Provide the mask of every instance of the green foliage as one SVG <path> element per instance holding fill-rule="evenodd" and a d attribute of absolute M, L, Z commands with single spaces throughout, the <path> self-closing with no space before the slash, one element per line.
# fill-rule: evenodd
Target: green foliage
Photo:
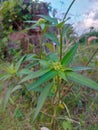
<path fill-rule="evenodd" d="M 92 80 L 85 77 L 81 75 L 76 73 L 71 72 L 67 74 L 67 77 L 71 80 L 82 85 L 87 86 L 96 90 L 98 90 L 98 84 L 93 81 Z"/>
<path fill-rule="evenodd" d="M 66 32 L 63 30 L 62 29 L 64 25 L 63 25 L 64 23 L 61 25 L 63 26 L 59 26 L 60 27 L 61 27 L 60 30 L 62 30 L 61 32 L 60 42 L 58 45 L 58 40 L 54 35 L 48 34 L 46 33 L 45 35 L 54 42 L 56 42 L 58 47 L 60 48 L 60 57 L 63 57 L 61 58 L 60 59 L 55 57 L 55 59 L 59 59 L 57 61 L 53 61 L 53 58 L 50 59 L 50 56 L 47 60 L 47 57 L 46 60 L 41 60 L 41 63 L 39 60 L 39 64 L 40 62 L 43 69 L 45 66 L 46 70 L 48 68 L 52 69 L 47 72 L 41 75 L 41 78 L 40 76 L 39 78 L 40 74 L 38 76 L 38 70 L 37 72 L 37 76 L 39 77 L 33 76 L 33 77 L 38 79 L 36 81 L 29 85 L 27 85 L 27 89 L 30 91 L 34 90 L 33 91 L 37 88 L 42 86 L 45 85 L 46 81 L 49 85 L 49 81 L 52 81 L 50 82 L 54 83 L 54 80 L 57 77 L 58 80 L 55 81 L 56 82 L 60 85 L 59 86 L 57 85 L 58 86 L 57 89 L 59 93 L 59 90 L 62 85 L 61 86 L 61 82 L 63 79 L 66 83 L 68 82 L 69 84 L 69 80 L 71 80 L 79 84 L 81 84 L 94 89 L 97 90 L 98 90 L 98 84 L 91 80 L 81 75 L 76 73 L 74 70 L 74 69 L 68 67 L 70 64 L 73 58 L 77 51 L 78 45 L 79 44 L 74 45 L 64 56 L 62 53 L 62 37 L 63 39 L 62 35 L 62 31 L 63 31 L 63 34 Z M 51 18 L 44 16 L 46 17 L 41 16 L 45 19 L 45 23 L 44 24 L 47 24 L 47 21 L 51 22 L 49 23 L 50 26 L 50 24 L 55 26 L 58 27 L 58 25 L 58 23 L 56 22 Z M 35 115 L 38 115 L 38 114 L 40 110 L 39 111 L 37 106 L 36 112 L 35 110 Z M 24 79 L 29 79 L 29 75 Z M 41 22 L 38 22 L 38 24 L 42 24 Z M 48 89 L 44 89 L 45 92 Z M 40 105 L 41 107 L 38 107 L 41 108 L 42 107 L 42 104 Z M 39 106 L 39 101 L 37 105 L 38 106 Z M 40 94 L 43 95 L 43 92 Z M 49 67 L 49 63 L 51 64 Z M 33 118 L 35 119 L 36 116 Z M 56 56 L 59 57 L 59 55 Z M 84 68 L 83 68 L 84 70 L 86 69 Z M 44 99 L 42 99 L 42 100 L 46 100 Z M 30 77 L 32 77 L 31 75 Z M 47 87 L 46 85 L 45 87 Z M 56 94 L 55 96 L 57 96 Z M 41 97 L 40 99 L 41 101 Z M 37 27 L 37 24 L 36 25 Z M 48 96 L 48 93 L 47 94 Z"/>
<path fill-rule="evenodd" d="M 46 33 L 46 35 L 45 36 L 49 39 L 51 40 L 58 45 L 59 45 L 59 42 L 57 38 L 54 34 L 50 33 Z"/>
<path fill-rule="evenodd" d="M 17 118 L 21 119 L 25 116 L 24 115 L 19 109 L 20 108 L 16 108 L 14 111 L 14 117 Z"/>
<path fill-rule="evenodd" d="M 55 98 L 57 98 L 59 103 L 60 97 L 58 97 L 58 94 L 62 86 L 62 82 L 65 82 L 67 85 L 71 81 L 75 82 L 81 85 L 84 85 L 93 89 L 98 90 L 98 84 L 91 80 L 85 77 L 80 74 L 77 74 L 77 73 L 70 65 L 76 53 L 78 48 L 78 44 L 73 45 L 69 51 L 63 55 L 62 50 L 62 41 L 61 39 L 60 41 L 59 45 L 57 44 L 57 45 L 60 50 L 60 55 L 52 54 L 50 54 L 43 59 L 44 58 L 40 59 L 38 58 L 32 59 L 32 56 L 29 60 L 33 59 L 31 60 L 35 61 L 35 59 L 38 61 L 39 65 L 40 68 L 34 72 L 26 69 L 24 67 L 20 74 L 19 71 L 19 69 L 22 63 L 28 56 L 24 56 L 20 59 L 16 65 L 12 64 L 8 67 L 3 68 L 6 72 L 6 74 L 1 76 L 0 80 L 5 80 L 10 79 L 15 77 L 15 81 L 17 76 L 18 76 L 18 79 L 23 79 L 19 81 L 18 84 L 16 82 L 15 88 L 11 89 L 9 88 L 6 96 L 5 105 L 6 106 L 10 94 L 18 89 L 21 89 L 21 86 L 25 86 L 26 90 L 30 92 L 37 90 L 38 87 L 39 89 L 43 86 L 44 86 L 43 91 L 42 91 L 37 104 L 37 109 L 36 107 L 34 119 L 35 120 L 41 109 L 46 99 L 54 84 L 58 87 L 56 89 L 57 93 L 55 95 L 54 93 Z M 54 35 L 51 35 L 53 36 L 47 34 L 52 41 L 57 43 L 58 40 L 57 41 Z M 46 18 L 45 21 L 48 19 L 50 22 L 51 20 L 51 24 L 55 24 L 56 27 L 57 25 L 57 23 L 53 23 L 54 21 L 50 18 L 43 17 Z M 87 69 L 85 67 L 81 69 L 83 70 Z M 31 79 L 32 83 L 28 83 Z M 60 29 L 62 30 L 63 26 L 63 24 Z M 51 85 L 50 86 L 50 81 L 53 84 Z M 24 78 L 24 74 L 28 76 L 26 76 Z M 63 38 L 61 34 L 61 38 L 62 39 Z M 38 24 L 42 24 L 43 23 L 38 23 Z M 43 100 L 42 101 L 42 102 L 39 101 Z M 79 70 L 78 68 L 77 71 Z M 45 22 L 44 24 L 46 24 Z M 37 27 L 37 23 L 36 25 Z M 54 82 L 55 79 L 55 83 Z M 47 82 L 47 86 L 46 84 Z M 50 23 L 49 24 L 50 26 Z M 17 86 L 18 85 L 20 86 Z"/>
<path fill-rule="evenodd" d="M 67 120 L 65 117 L 65 114 L 68 114 L 68 117 L 71 118 L 70 113 L 66 104 L 64 103 L 68 93 L 71 89 L 80 89 L 80 86 L 85 87 L 86 86 L 91 89 L 98 90 L 98 84 L 94 81 L 85 76 L 82 75 L 81 72 L 87 70 L 91 71 L 92 67 L 79 66 L 73 67 L 73 60 L 77 53 L 77 52 L 79 45 L 78 43 L 73 44 L 68 49 L 66 44 L 65 46 L 63 40 L 65 36 L 70 35 L 70 29 L 72 32 L 72 27 L 71 29 L 68 25 L 67 29 L 65 25 L 66 20 L 59 23 L 57 19 L 47 16 L 39 15 L 44 19 L 40 19 L 30 28 L 34 28 L 37 26 L 41 26 L 42 28 L 42 33 L 43 35 L 41 41 L 40 51 L 40 55 L 36 56 L 35 54 L 25 55 L 21 57 L 21 59 L 16 62 L 2 64 L 0 68 L 1 68 L 0 81 L 4 83 L 5 82 L 7 82 L 7 87 L 8 87 L 4 101 L 4 110 L 6 109 L 8 101 L 10 100 L 11 102 L 11 97 L 14 93 L 21 92 L 18 90 L 22 90 L 23 94 L 27 96 L 27 99 L 30 95 L 33 105 L 34 103 L 33 110 L 33 123 L 35 120 L 38 121 L 45 116 L 43 116 L 44 114 L 48 115 L 50 119 L 47 120 L 51 121 L 51 126 L 52 130 L 56 129 L 56 121 L 58 121 L 60 117 L 63 121 L 63 122 L 61 126 L 64 130 L 72 130 L 73 128 L 71 119 Z M 50 39 L 52 43 L 55 42 L 56 44 L 56 48 L 54 49 L 54 53 L 48 52 L 50 53 L 47 53 L 43 52 L 43 44 L 44 38 L 46 38 Z M 76 100 L 78 105 L 78 106 L 82 107 L 82 102 L 80 99 L 80 92 L 78 95 L 79 100 L 74 99 L 76 95 L 75 95 L 73 91 L 72 90 L 71 97 L 71 101 L 75 102 Z M 60 37 L 58 38 L 56 33 L 48 33 L 46 32 L 47 30 L 50 26 L 54 26 L 59 33 Z M 14 112 L 14 116 L 17 118 L 23 118 L 24 116 L 20 109 L 17 107 Z M 43 109 L 44 103 L 47 107 L 48 106 L 50 115 L 44 112 L 43 113 L 43 114 L 39 115 L 39 112 Z M 10 6 L 9 5 L 9 10 L 13 8 L 14 4 Z M 60 109 L 64 109 L 64 113 L 62 110 Z M 5 8 L 5 12 L 7 13 L 6 10 Z M 69 103 L 69 100 L 66 101 Z M 65 90 L 65 94 L 64 92 L 63 90 Z M 28 22 L 30 22 L 29 19 Z M 51 44 L 50 41 L 49 44 Z"/>
<path fill-rule="evenodd" d="M 41 15 L 37 15 L 39 16 L 46 20 L 47 22 L 45 23 L 49 25 L 49 23 L 53 25 L 58 25 L 58 22 L 56 18 L 53 18 L 49 16 Z"/>
<path fill-rule="evenodd" d="M 92 31 L 81 35 L 79 41 L 80 43 L 84 43 L 87 42 L 87 38 L 91 36 L 95 36 L 98 37 L 98 31 Z M 97 41 L 97 40 L 96 39 L 96 41 Z"/>
<path fill-rule="evenodd" d="M 10 0 L 12 1 L 8 0 L 4 2 L 3 1 L 2 6 L 0 10 L 0 14 L 2 21 L 3 29 L 8 31 L 11 27 L 13 30 L 19 30 L 20 28 L 22 29 L 24 24 L 23 22 L 28 19 L 29 21 L 32 17 L 32 15 L 30 13 L 29 8 L 31 7 L 27 7 L 27 5 L 20 1 Z"/>
<path fill-rule="evenodd" d="M 41 76 L 42 77 L 38 79 L 38 81 L 30 85 L 27 85 L 27 89 L 30 90 L 32 90 L 39 86 L 45 82 L 55 77 L 56 75 L 56 71 L 52 70 L 49 71 Z"/>
<path fill-rule="evenodd" d="M 37 105 L 35 112 L 35 114 L 33 118 L 33 120 L 35 120 L 41 109 L 44 104 L 47 97 L 50 91 L 53 84 L 51 83 L 49 84 L 44 88 L 43 89 L 43 90 L 40 96 L 39 97 Z"/>
<path fill-rule="evenodd" d="M 17 84 L 20 80 L 23 75 L 27 74 L 27 71 L 29 71 L 29 73 L 33 72 L 27 69 L 26 68 L 26 72 L 25 69 L 23 69 L 20 71 L 22 63 L 27 60 L 28 60 L 28 55 L 27 56 L 26 54 L 25 56 L 22 57 L 18 62 L 13 64 L 13 63 L 9 65 L 10 64 L 4 64 L 6 63 L 1 64 L 1 68 L 2 70 L 0 76 L 0 81 L 2 81 L 6 82 L 7 80 L 8 84 L 7 87 L 8 85 L 8 90 L 5 97 L 4 104 L 4 111 L 6 107 L 9 99 L 10 95 L 11 94 L 17 91 L 18 90 L 23 88 L 21 85 Z M 35 57 L 35 55 L 29 55 L 29 56 L 31 56 L 31 59 L 29 57 L 29 60 L 31 60 Z M 11 84 L 10 82 L 11 79 Z"/>
<path fill-rule="evenodd" d="M 64 121 L 62 124 L 64 130 L 72 130 L 72 125 L 70 121 Z"/>
<path fill-rule="evenodd" d="M 61 62 L 63 65 L 68 66 L 71 62 L 73 58 L 76 53 L 78 45 L 78 44 L 74 46 L 73 45 L 73 49 L 72 47 L 69 52 L 65 55 Z"/>
<path fill-rule="evenodd" d="M 4 112 L 7 105 L 9 99 L 13 88 L 14 87 L 10 86 L 7 91 L 4 101 L 4 110 L 3 108 Z"/>

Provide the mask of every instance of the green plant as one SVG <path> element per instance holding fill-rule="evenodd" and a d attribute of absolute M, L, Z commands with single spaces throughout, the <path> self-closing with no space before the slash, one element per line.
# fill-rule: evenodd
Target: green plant
<path fill-rule="evenodd" d="M 72 81 L 82 85 L 83 86 L 87 86 L 93 89 L 98 90 L 98 84 L 82 75 L 76 72 L 86 70 L 88 70 L 92 68 L 84 67 L 74 67 L 74 68 L 70 65 L 73 58 L 77 51 L 78 45 L 78 43 L 71 48 L 66 54 L 64 54 L 63 49 L 63 38 L 66 32 L 66 29 L 64 25 L 65 21 L 63 21 L 59 23 L 58 22 L 55 18 L 52 18 L 47 16 L 39 15 L 44 19 L 39 19 L 39 20 L 33 27 L 41 25 L 44 33 L 42 34 L 47 37 L 53 41 L 54 42 L 55 42 L 59 50 L 58 53 L 53 53 L 48 55 L 44 61 L 43 58 L 39 60 L 40 66 L 41 67 L 40 70 L 38 70 L 31 75 L 26 76 L 24 79 L 22 79 L 20 83 L 23 83 L 31 79 L 33 79 L 37 78 L 37 81 L 36 81 L 29 85 L 27 85 L 27 89 L 30 91 L 36 91 L 36 89 L 40 89 L 43 85 L 44 83 L 44 87 L 42 92 L 40 96 L 39 97 L 37 107 L 35 111 L 34 117 L 34 121 L 35 120 L 43 105 L 45 101 L 47 96 L 49 96 L 49 94 L 55 85 L 54 98 L 53 97 L 54 101 L 55 102 L 53 108 L 54 106 L 54 114 L 57 114 L 56 113 L 56 106 L 58 107 L 59 102 L 63 95 L 62 96 L 61 90 L 63 85 L 65 84 L 65 88 L 66 87 L 72 85 L 70 81 Z M 56 26 L 56 27 L 60 33 L 60 39 L 57 38 L 55 34 L 45 33 L 44 30 L 45 32 L 50 25 L 52 26 Z M 57 115 L 53 115 L 55 116 Z M 65 83 L 64 82 L 65 80 Z"/>
<path fill-rule="evenodd" d="M 31 17 L 34 15 L 30 14 L 30 6 L 28 6 L 22 1 L 24 0 L 20 1 L 22 0 L 17 1 L 17 0 L 16 1 L 12 0 L 11 1 L 9 0 L 8 1 L 4 1 L 2 4 L 1 9 L 0 7 L 0 12 L 2 23 L 3 29 L 9 31 L 11 27 L 13 30 L 19 30 L 23 28 L 24 26 L 24 22 L 25 20 L 29 20 L 33 18 Z"/>
<path fill-rule="evenodd" d="M 53 101 L 54 113 L 55 115 L 56 114 L 56 110 L 63 96 L 61 92 L 63 85 L 65 85 L 65 87 L 72 85 L 71 83 L 72 83 L 71 81 L 75 82 L 84 86 L 86 86 L 96 90 L 98 90 L 98 84 L 91 80 L 85 77 L 78 73 L 77 72 L 79 71 L 91 69 L 92 68 L 84 67 L 71 67 L 70 65 L 73 58 L 76 53 L 78 46 L 78 44 L 75 44 L 64 56 L 62 52 L 62 48 L 61 44 L 62 40 L 59 42 L 54 36 L 50 37 L 51 35 L 48 34 L 49 39 L 50 38 L 57 43 L 59 50 L 60 48 L 60 52 L 59 54 L 55 53 L 50 54 L 43 59 L 41 56 L 42 59 L 38 59 L 40 67 L 40 69 L 35 71 L 35 72 L 28 73 L 19 83 L 20 86 L 17 87 L 24 86 L 24 83 L 29 81 L 30 80 L 34 80 L 33 83 L 27 84 L 26 83 L 26 88 L 29 92 L 36 91 L 38 90 L 36 89 L 42 89 L 41 95 L 39 97 L 37 107 L 35 111 L 34 120 L 35 120 L 43 105 L 47 97 L 52 90 L 53 92 Z M 16 70 L 18 69 L 13 69 L 16 71 L 12 71 L 11 69 L 11 74 L 18 72 Z M 13 68 L 13 65 L 11 65 L 11 68 Z M 8 96 L 9 96 L 8 94 L 7 98 L 8 100 Z M 51 123 L 54 123 L 54 119 L 53 122 Z M 44 18 L 46 17 L 44 16 L 43 16 Z M 50 17 L 49 20 L 51 19 Z M 14 89 L 16 90 L 15 87 Z M 10 89 L 9 91 L 11 92 Z M 60 26 L 62 27 L 64 26 Z M 61 29 L 63 28 L 59 28 Z M 57 25 L 58 27 L 58 24 Z M 61 35 L 62 37 L 62 34 Z"/>
<path fill-rule="evenodd" d="M 32 70 L 29 70 L 28 66 L 27 68 L 25 68 L 21 69 L 22 64 L 26 61 L 27 63 L 28 59 L 30 61 L 31 59 L 31 61 L 35 59 L 36 61 L 36 55 L 25 55 L 27 56 L 23 56 L 17 63 L 17 60 L 14 64 L 14 61 L 12 64 L 8 63 L 2 63 L 0 66 L 1 72 L 0 77 L 0 81 L 8 82 L 7 83 L 8 88 L 4 103 L 4 110 L 6 107 L 6 105 L 10 96 L 10 94 L 14 92 L 19 89 L 24 89 L 25 91 L 25 86 L 20 86 L 22 85 L 17 84 L 20 80 L 25 74 L 32 73 Z M 35 65 L 33 64 L 30 65 L 31 67 Z"/>
<path fill-rule="evenodd" d="M 72 61 L 77 51 L 79 44 L 77 43 L 67 50 L 63 49 L 65 47 L 63 41 L 66 32 L 66 28 L 65 25 L 66 19 L 59 23 L 57 19 L 46 16 L 40 15 L 43 19 L 39 19 L 36 24 L 31 27 L 33 28 L 37 26 L 41 26 L 42 28 L 42 34 L 43 34 L 40 46 L 40 55 L 39 57 L 35 57 L 35 55 L 28 55 L 24 56 L 19 60 L 17 64 L 11 64 L 10 66 L 3 69 L 6 73 L 0 75 L 0 80 L 4 81 L 7 80 L 11 81 L 9 85 L 10 85 L 7 92 L 5 99 L 5 103 L 4 108 L 5 108 L 11 93 L 16 91 L 17 90 L 22 88 L 26 90 L 29 94 L 37 95 L 38 100 L 36 110 L 35 108 L 35 113 L 33 117 L 33 122 L 37 118 L 38 121 L 37 117 L 48 97 L 49 100 L 45 103 L 49 103 L 49 104 L 52 108 L 51 116 L 50 114 L 51 120 L 51 127 L 53 130 L 56 129 L 56 121 L 59 120 L 67 120 L 66 122 L 64 121 L 62 125 L 62 127 L 64 130 L 68 129 L 72 129 L 72 122 L 74 122 L 71 118 L 68 108 L 62 99 L 64 95 L 63 90 L 65 88 L 69 90 L 70 88 L 74 86 L 74 83 L 82 86 L 86 86 L 92 89 L 98 90 L 98 84 L 92 80 L 83 75 L 77 72 L 93 69 L 92 68 L 86 67 L 73 67 L 72 65 Z M 43 54 L 43 39 L 46 37 L 56 44 L 57 48 L 56 52 L 47 54 Z M 60 38 L 57 38 L 57 34 L 51 33 L 47 33 L 47 29 L 51 26 L 55 26 L 59 32 Z M 68 115 L 68 117 L 67 118 L 60 113 L 61 115 L 58 114 L 59 108 L 60 107 L 65 109 Z M 24 66 L 22 66 L 23 61 L 27 59 L 28 59 L 29 63 L 27 63 L 24 68 Z"/>

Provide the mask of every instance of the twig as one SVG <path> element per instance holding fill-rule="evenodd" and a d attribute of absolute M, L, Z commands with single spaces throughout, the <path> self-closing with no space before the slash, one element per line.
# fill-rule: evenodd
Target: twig
<path fill-rule="evenodd" d="M 42 111 L 41 112 L 41 113 L 49 117 L 52 117 L 53 115 L 48 114 Z"/>
<path fill-rule="evenodd" d="M 62 117 L 56 117 L 57 120 L 62 120 L 60 119 L 65 120 L 63 119 L 71 121 L 72 122 L 76 123 L 80 125 L 80 122 L 77 121 L 73 119 L 71 119 L 66 116 Z"/>
<path fill-rule="evenodd" d="M 98 51 L 98 48 L 97 48 L 92 55 L 86 64 L 86 66 L 90 63 L 93 58 Z"/>

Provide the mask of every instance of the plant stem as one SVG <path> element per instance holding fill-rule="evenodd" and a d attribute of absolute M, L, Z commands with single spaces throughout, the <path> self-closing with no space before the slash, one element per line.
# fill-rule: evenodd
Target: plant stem
<path fill-rule="evenodd" d="M 69 11 L 76 0 L 73 0 L 70 5 L 65 14 L 63 20 L 64 21 Z"/>
<path fill-rule="evenodd" d="M 59 76 L 57 76 L 56 82 L 55 80 L 57 87 L 57 91 L 56 89 L 55 95 L 53 99 L 54 99 L 53 102 L 53 108 L 54 112 L 51 120 L 52 130 L 56 130 L 56 116 L 57 112 L 58 104 L 60 101 L 60 92 L 61 80 L 60 81 Z"/>
<path fill-rule="evenodd" d="M 44 35 L 45 34 L 47 30 L 47 26 L 45 26 L 45 27 L 42 31 L 42 36 L 40 42 L 40 58 L 42 58 L 42 48 L 43 50 L 42 46 L 43 47 Z"/>
<path fill-rule="evenodd" d="M 86 64 L 86 66 L 90 63 L 93 58 L 98 51 L 98 48 L 97 48 L 92 55 Z"/>
<path fill-rule="evenodd" d="M 88 61 L 85 65 L 88 66 L 91 61 L 98 51 L 98 48 L 97 48 L 92 55 Z M 82 75 L 84 73 L 84 69 L 81 73 Z"/>
<path fill-rule="evenodd" d="M 43 33 L 42 36 L 40 43 L 40 60 L 42 57 L 42 50 L 43 38 Z"/>
<path fill-rule="evenodd" d="M 62 59 L 62 41 L 63 43 L 62 37 L 62 33 L 60 31 L 60 62 Z"/>
<path fill-rule="evenodd" d="M 55 123 L 56 113 L 56 107 L 58 106 L 54 106 L 54 111 L 51 122 L 52 128 L 52 130 L 55 130 L 56 123 L 55 125 L 56 121 Z"/>

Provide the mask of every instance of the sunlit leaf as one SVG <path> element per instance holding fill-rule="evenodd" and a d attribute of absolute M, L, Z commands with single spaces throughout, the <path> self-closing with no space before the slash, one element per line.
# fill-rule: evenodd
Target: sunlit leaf
<path fill-rule="evenodd" d="M 60 28 L 62 28 L 65 22 L 66 21 L 61 21 L 63 22 L 58 23 L 57 27 Z"/>
<path fill-rule="evenodd" d="M 50 51 L 54 51 L 54 48 L 53 44 L 50 43 L 46 43 L 45 45 Z"/>
<path fill-rule="evenodd" d="M 4 69 L 8 74 L 12 74 L 10 75 L 16 74 L 17 70 L 13 64 L 11 64 L 11 65 L 4 68 Z"/>

